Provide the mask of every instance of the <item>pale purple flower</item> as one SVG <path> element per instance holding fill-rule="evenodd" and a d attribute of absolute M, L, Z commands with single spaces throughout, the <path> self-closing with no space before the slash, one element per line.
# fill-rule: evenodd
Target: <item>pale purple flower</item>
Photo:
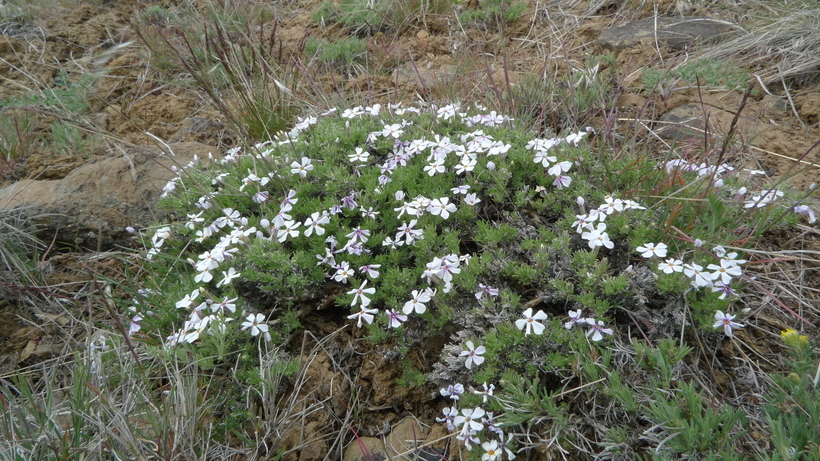
<path fill-rule="evenodd" d="M 440 389 L 440 394 L 445 397 L 447 397 L 453 400 L 459 400 L 461 394 L 463 394 L 465 390 L 463 385 L 458 383 L 454 385 L 448 385 L 448 387 Z"/>
<path fill-rule="evenodd" d="M 716 320 L 713 326 L 715 328 L 719 328 L 723 327 L 725 335 L 729 337 L 733 337 L 733 329 L 739 328 L 743 328 L 745 326 L 733 321 L 736 316 L 727 313 L 723 313 L 720 309 L 715 313 L 714 317 Z"/>
<path fill-rule="evenodd" d="M 345 235 L 354 242 L 359 241 L 362 243 L 366 243 L 370 235 L 370 231 L 365 229 L 361 229 L 360 227 L 356 227 L 349 233 Z"/>
<path fill-rule="evenodd" d="M 486 417 L 482 418 L 482 422 L 486 427 L 489 431 L 501 437 L 503 436 L 503 431 L 495 421 L 493 412 L 487 412 Z M 492 395 L 492 392 L 489 393 Z"/>
<path fill-rule="evenodd" d="M 500 446 L 506 454 L 509 461 L 515 458 L 515 454 L 512 451 L 508 445 L 513 441 L 513 437 L 509 433 L 505 441 L 503 434 L 502 433 L 499 437 Z"/>
<path fill-rule="evenodd" d="M 570 321 L 564 323 L 565 329 L 570 329 L 577 325 L 579 326 L 587 321 L 581 317 L 582 312 L 581 308 L 577 310 L 569 310 L 568 314 L 570 318 Z"/>
<path fill-rule="evenodd" d="M 472 444 L 478 445 L 482 442 L 477 436 L 477 431 L 471 429 L 461 431 L 455 438 L 465 444 L 465 448 L 470 452 L 472 448 Z"/>
<path fill-rule="evenodd" d="M 568 176 L 564 175 L 557 175 L 552 183 L 557 189 L 561 190 L 565 188 L 570 186 L 572 182 L 572 178 Z"/>
<path fill-rule="evenodd" d="M 128 335 L 129 337 L 140 330 L 141 328 L 140 322 L 144 319 L 143 318 L 140 314 L 137 314 L 131 319 L 129 329 Z"/>
<path fill-rule="evenodd" d="M 475 297 L 479 300 L 486 296 L 489 297 L 493 297 L 498 296 L 499 290 L 495 288 L 483 284 L 479 284 L 480 292 L 475 293 Z"/>
<path fill-rule="evenodd" d="M 457 408 L 454 406 L 452 407 L 445 407 L 442 411 L 444 415 L 444 418 L 436 418 L 436 422 L 442 422 L 446 423 L 447 429 L 449 431 L 455 431 L 454 419 L 459 413 Z"/>
<path fill-rule="evenodd" d="M 349 267 L 349 262 L 343 261 L 336 269 L 336 271 L 332 277 L 335 281 L 343 283 L 347 283 L 348 279 L 354 275 L 355 275 L 355 270 Z"/>
<path fill-rule="evenodd" d="M 267 191 L 260 191 L 253 195 L 252 199 L 255 203 L 260 204 L 270 199 L 270 193 Z"/>
<path fill-rule="evenodd" d="M 342 197 L 341 202 L 342 207 L 346 207 L 351 210 L 354 210 L 358 206 L 353 195 L 350 195 Z"/>
<path fill-rule="evenodd" d="M 473 390 L 474 394 L 482 395 L 483 403 L 486 403 L 489 397 L 492 397 L 495 387 L 493 384 L 487 385 L 486 381 L 483 385 L 483 390 Z M 492 414 L 489 415 L 492 417 Z"/>
<path fill-rule="evenodd" d="M 359 272 L 365 274 L 374 279 L 379 277 L 380 273 L 376 270 L 381 267 L 381 264 L 370 264 L 368 265 L 364 265 L 359 268 Z"/>
<path fill-rule="evenodd" d="M 604 321 L 596 320 L 592 318 L 587 318 L 586 321 L 590 327 L 586 334 L 587 338 L 591 336 L 592 341 L 600 341 L 603 337 L 604 334 L 611 335 L 613 334 L 613 330 L 609 328 L 604 328 Z"/>
<path fill-rule="evenodd" d="M 816 217 L 815 213 L 809 206 L 805 205 L 798 205 L 794 207 L 794 212 L 802 215 L 808 218 L 808 224 L 812 224 L 816 222 Z"/>
<path fill-rule="evenodd" d="M 402 314 L 398 311 L 392 309 L 386 312 L 389 320 L 389 324 L 391 328 L 397 328 L 407 321 L 407 315 Z"/>
<path fill-rule="evenodd" d="M 735 291 L 727 284 L 723 283 L 719 281 L 714 283 L 714 285 L 710 288 L 712 292 L 721 292 L 719 299 L 726 299 L 727 296 L 735 297 L 736 295 Z"/>

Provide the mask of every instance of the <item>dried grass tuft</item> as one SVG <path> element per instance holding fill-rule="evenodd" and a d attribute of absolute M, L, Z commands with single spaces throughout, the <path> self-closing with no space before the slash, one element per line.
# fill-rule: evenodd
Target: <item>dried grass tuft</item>
<path fill-rule="evenodd" d="M 791 11 L 760 27 L 754 27 L 734 38 L 722 43 L 707 51 L 703 57 L 723 59 L 735 59 L 759 68 L 757 74 L 765 84 L 787 80 L 805 82 L 815 77 L 820 69 L 820 8 Z"/>

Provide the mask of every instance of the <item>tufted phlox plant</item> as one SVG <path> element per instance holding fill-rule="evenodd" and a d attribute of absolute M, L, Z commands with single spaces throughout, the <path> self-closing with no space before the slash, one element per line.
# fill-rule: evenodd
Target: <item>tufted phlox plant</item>
<path fill-rule="evenodd" d="M 521 163 L 540 170 L 533 173 L 539 184 L 530 185 L 543 197 L 567 193 L 576 186 L 590 195 L 589 185 L 578 185 L 573 175 L 589 169 L 576 151 L 594 131 L 590 128 L 558 137 L 523 140 L 520 133 L 507 138 L 512 119 L 496 113 L 469 115 L 457 103 L 440 107 L 425 118 L 422 110 L 398 105 L 358 107 L 302 119 L 286 134 L 248 149 L 234 148 L 209 166 L 214 189 L 198 197 L 184 172 L 205 169 L 197 159 L 182 168 L 163 190 L 164 196 L 186 194 L 198 210 L 179 226 L 163 226 L 154 231 L 146 248 L 146 260 L 164 253 L 168 240 L 195 238 L 199 254 L 187 260 L 193 270 L 184 295 L 171 305 L 190 314 L 164 341 L 168 347 L 207 341 L 210 328 L 237 329 L 253 338 L 271 339 L 269 319 L 242 292 L 243 277 L 258 271 L 254 264 L 240 262 L 246 255 L 273 249 L 280 255 L 313 252 L 299 271 L 321 270 L 322 280 L 309 283 L 343 287 L 335 302 L 352 310 L 346 317 L 355 328 L 385 329 L 401 336 L 405 330 L 436 319 L 455 295 L 467 292 L 475 307 L 509 304 L 495 274 L 481 282 L 474 281 L 476 252 L 448 241 L 456 224 L 463 226 L 515 193 L 498 187 Z M 691 290 L 719 291 L 722 298 L 736 295 L 733 286 L 744 277 L 738 254 L 716 246 L 711 250 L 667 242 L 639 241 L 632 253 L 661 276 L 687 276 Z M 651 206 L 613 192 L 603 193 L 599 205 L 586 211 L 586 199 L 578 197 L 565 228 L 575 232 L 594 258 L 620 247 L 623 224 L 633 216 L 651 215 Z M 525 337 L 550 335 L 550 328 L 583 329 L 582 336 L 596 344 L 618 336 L 618 329 L 607 326 L 605 310 L 584 318 L 581 309 L 570 309 L 565 319 L 550 322 L 545 311 L 528 308 L 519 315 L 510 310 L 503 315 Z M 503 453 L 512 458 L 502 433 L 498 439 L 483 435 L 485 410 L 480 407 L 458 409 L 454 406 L 445 408 L 443 420 L 467 448 L 480 443 L 494 460 Z M 467 340 L 458 356 L 463 368 L 475 373 L 490 355 L 484 345 Z M 701 176 L 731 174 L 731 166 L 692 165 L 683 160 L 664 164 L 667 171 L 684 170 Z M 776 203 L 784 194 L 771 189 L 742 202 L 744 207 L 757 209 Z M 735 317 L 720 310 L 714 314 L 727 336 L 742 325 L 733 321 Z M 138 307 L 130 329 L 134 335 L 154 312 Z M 337 153 L 341 163 L 331 165 L 330 158 L 310 149 L 307 139 Z M 442 389 L 441 395 L 457 402 L 465 386 L 457 384 Z M 495 384 L 484 382 L 483 403 L 492 398 Z M 794 207 L 794 211 L 808 216 L 810 209 Z M 320 137 L 335 132 L 335 141 Z M 610 235 L 612 222 L 617 233 Z M 357 146 L 341 140 L 350 138 Z"/>

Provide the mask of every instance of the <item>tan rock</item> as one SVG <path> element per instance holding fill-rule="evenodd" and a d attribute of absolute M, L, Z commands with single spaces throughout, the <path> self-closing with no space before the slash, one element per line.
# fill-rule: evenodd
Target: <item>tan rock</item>
<path fill-rule="evenodd" d="M 55 240 L 62 243 L 97 250 L 107 249 L 126 242 L 128 237 L 124 227 L 141 228 L 161 219 L 165 214 L 156 208 L 162 187 L 175 175 L 171 169 L 172 165 L 186 165 L 196 155 L 201 159 L 207 160 L 209 153 L 218 154 L 212 147 L 196 142 L 169 144 L 174 156 L 164 152 L 128 150 L 119 155 L 113 155 L 95 159 L 71 171 L 65 178 L 58 180 L 23 180 L 4 188 L 0 189 L 0 210 L 17 210 L 37 227 L 39 237 L 45 241 Z"/>

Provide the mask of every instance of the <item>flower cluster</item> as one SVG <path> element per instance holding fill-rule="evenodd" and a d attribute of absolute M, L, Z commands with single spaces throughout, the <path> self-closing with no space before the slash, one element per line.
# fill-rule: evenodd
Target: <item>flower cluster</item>
<path fill-rule="evenodd" d="M 472 450 L 473 445 L 480 444 L 484 452 L 481 460 L 500 460 L 504 454 L 510 460 L 515 458 L 512 448 L 513 438 L 499 427 L 494 414 L 479 406 L 459 409 L 455 404 L 441 410 L 444 416 L 436 419 L 439 423 L 444 423 L 449 431 L 456 433 L 456 439 L 465 444 L 466 450 Z M 454 403 L 459 401 L 461 396 L 465 391 L 464 385 L 458 383 L 441 389 L 440 394 L 444 397 L 450 398 Z M 493 397 L 495 385 L 484 383 L 481 389 L 472 389 L 473 394 L 481 395 L 484 403 Z M 493 437 L 482 442 L 482 438 Z"/>
<path fill-rule="evenodd" d="M 614 244 L 611 240 L 607 232 L 606 218 L 614 213 L 618 213 L 631 210 L 640 210 L 645 208 L 635 201 L 629 200 L 623 200 L 610 196 L 605 196 L 605 202 L 586 214 L 576 215 L 576 220 L 572 225 L 577 232 L 581 234 L 581 238 L 588 242 L 589 247 L 593 249 L 603 247 L 610 249 L 614 248 Z M 580 197 L 577 202 L 583 207 L 584 200 Z"/>
<path fill-rule="evenodd" d="M 596 342 L 601 341 L 605 335 L 612 335 L 614 331 L 610 328 L 606 328 L 604 322 L 590 317 L 586 318 L 582 317 L 582 309 L 570 310 L 568 314 L 571 319 L 563 324 L 566 329 L 571 329 L 575 327 L 580 327 L 587 326 L 586 336 Z"/>
<path fill-rule="evenodd" d="M 586 136 L 591 132 L 591 128 L 586 131 L 582 131 L 571 134 L 564 138 L 552 138 L 548 139 L 538 138 L 532 140 L 527 143 L 526 149 L 534 151 L 534 155 L 533 162 L 541 164 L 554 179 L 553 184 L 557 189 L 563 189 L 569 186 L 572 182 L 572 178 L 564 174 L 573 167 L 573 162 L 566 160 L 559 161 L 558 157 L 551 154 L 552 149 L 565 143 L 575 146 Z"/>

